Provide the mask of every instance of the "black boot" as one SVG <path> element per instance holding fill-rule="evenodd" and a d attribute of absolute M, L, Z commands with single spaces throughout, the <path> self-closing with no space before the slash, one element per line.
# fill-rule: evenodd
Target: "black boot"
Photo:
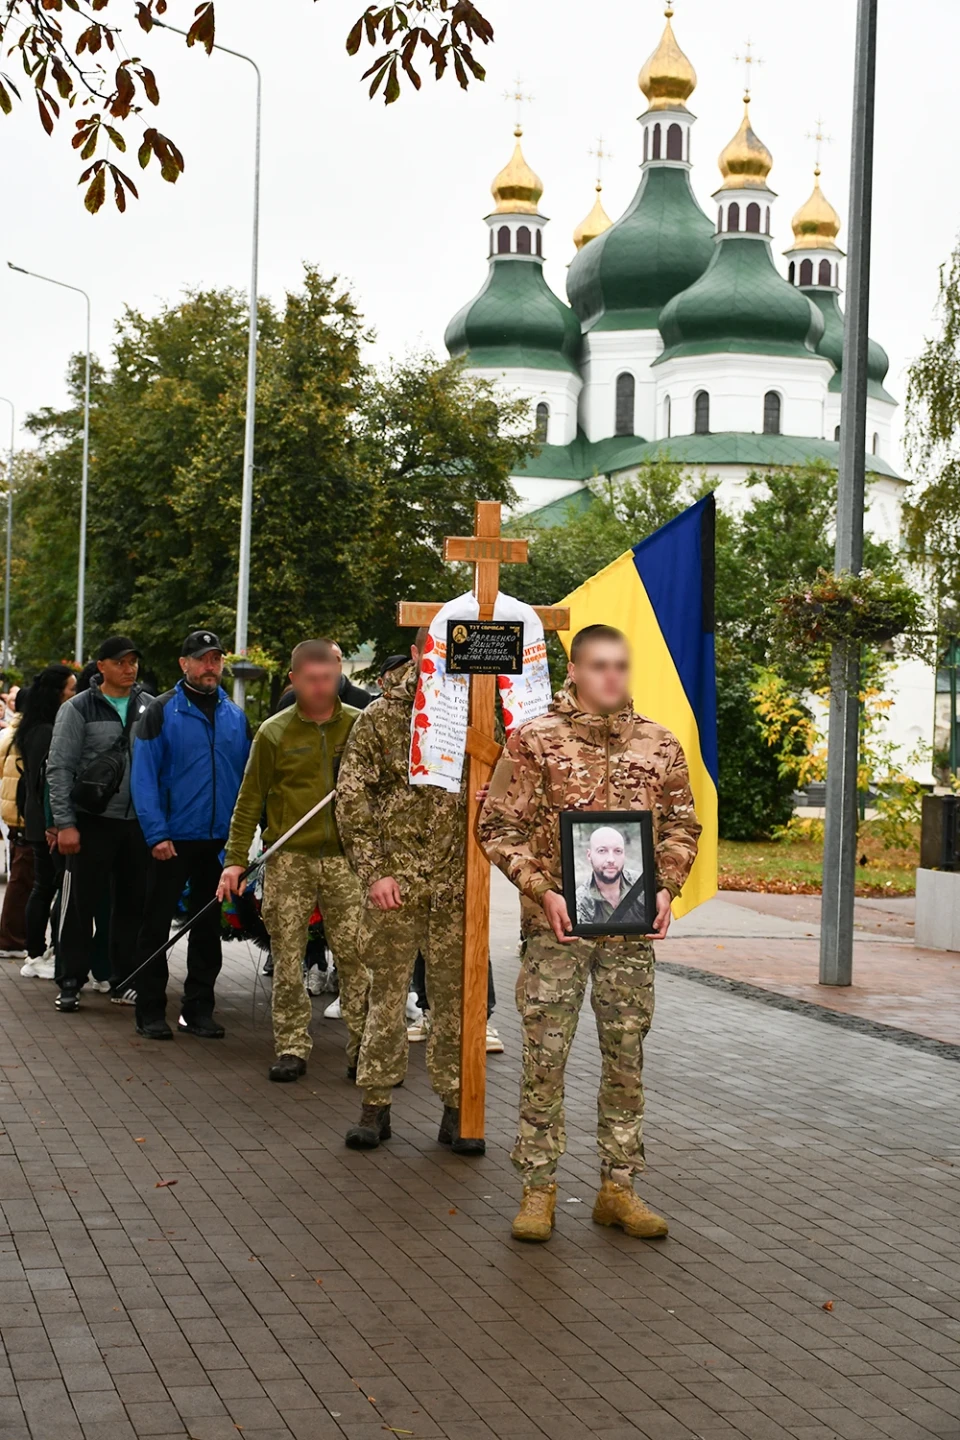
<path fill-rule="evenodd" d="M 280 1083 L 288 1083 L 296 1081 L 306 1073 L 307 1066 L 306 1060 L 301 1057 L 290 1054 L 284 1054 L 279 1056 L 269 1069 L 269 1080 Z"/>
<path fill-rule="evenodd" d="M 79 1008 L 79 998 L 81 986 L 76 979 L 67 978 L 60 982 L 60 990 L 55 1002 L 56 1008 L 62 1013 L 69 1013 L 76 1012 Z"/>
<path fill-rule="evenodd" d="M 460 1108 L 445 1105 L 438 1135 L 438 1142 L 445 1145 L 450 1145 L 454 1153 L 462 1155 L 481 1155 L 485 1153 L 485 1141 L 481 1139 L 465 1139 L 460 1136 Z"/>
<path fill-rule="evenodd" d="M 381 1142 L 391 1138 L 390 1105 L 379 1106 L 363 1104 L 359 1121 L 347 1131 L 345 1138 L 346 1146 L 355 1149 L 370 1149 L 377 1148 Z"/>
<path fill-rule="evenodd" d="M 348 1080 L 355 1082 L 357 1080 L 358 1068 L 356 1063 L 352 1064 L 348 1063 L 346 1073 Z"/>
<path fill-rule="evenodd" d="M 198 1017 L 191 1020 L 181 1015 L 178 1022 L 178 1032 L 189 1034 L 200 1038 L 215 1039 L 225 1038 L 225 1028 L 215 1022 L 212 1017 Z"/>
<path fill-rule="evenodd" d="M 138 1016 L 136 1020 L 136 1031 L 138 1035 L 153 1040 L 172 1040 L 173 1032 L 163 1016 L 158 1017 L 152 1020 L 145 1020 Z"/>

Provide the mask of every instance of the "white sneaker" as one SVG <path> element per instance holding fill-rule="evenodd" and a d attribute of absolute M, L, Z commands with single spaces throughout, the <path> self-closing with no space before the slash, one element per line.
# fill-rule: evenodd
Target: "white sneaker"
<path fill-rule="evenodd" d="M 486 1030 L 486 1053 L 491 1054 L 499 1054 L 504 1052 L 504 1046 L 496 1029 L 488 1023 Z"/>
<path fill-rule="evenodd" d="M 0 959 L 23 959 L 27 958 L 27 951 L 24 949 L 4 949 L 0 951 Z"/>
<path fill-rule="evenodd" d="M 426 1041 L 430 1033 L 431 1023 L 430 1011 L 421 1012 L 421 1019 L 408 1026 L 407 1037 L 409 1042 L 414 1043 Z"/>
<path fill-rule="evenodd" d="M 84 988 L 88 989 L 93 993 L 108 993 L 111 988 L 109 980 L 100 981 L 90 978 L 86 983 Z M 120 1002 L 124 1004 L 130 1002 Z"/>
<path fill-rule="evenodd" d="M 34 978 L 53 979 L 55 972 L 55 962 L 52 946 L 40 957 L 28 958 L 21 967 L 20 974 L 27 978 Z"/>
<path fill-rule="evenodd" d="M 324 990 L 324 976 L 319 966 L 311 966 L 307 973 L 306 982 L 307 992 L 312 996 L 321 995 Z"/>
<path fill-rule="evenodd" d="M 38 957 L 37 959 L 27 959 L 20 969 L 21 976 L 25 978 L 40 978 L 38 967 L 43 963 L 42 959 Z"/>
<path fill-rule="evenodd" d="M 407 1022 L 412 1024 L 422 1019 L 423 1012 L 419 1006 L 416 991 L 410 991 L 407 997 L 405 1014 Z"/>
<path fill-rule="evenodd" d="M 342 1019 L 340 998 L 339 994 L 334 1001 L 326 1007 L 323 1013 L 325 1018 L 334 1019 Z"/>

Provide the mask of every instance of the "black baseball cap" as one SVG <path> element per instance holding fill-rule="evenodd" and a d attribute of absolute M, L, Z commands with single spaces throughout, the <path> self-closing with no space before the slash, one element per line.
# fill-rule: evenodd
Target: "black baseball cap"
<path fill-rule="evenodd" d="M 141 653 L 136 643 L 127 636 L 112 636 L 105 640 L 100 646 L 97 656 L 97 660 L 118 660 L 129 654 L 134 654 L 139 658 Z"/>
<path fill-rule="evenodd" d="M 181 649 L 181 655 L 185 657 L 198 656 L 214 650 L 225 654 L 224 648 L 215 633 L 209 630 L 197 630 L 190 633 L 185 640 Z"/>
<path fill-rule="evenodd" d="M 395 654 L 388 657 L 382 664 L 379 670 L 379 675 L 381 679 L 392 670 L 408 662 L 410 658 L 408 654 Z"/>

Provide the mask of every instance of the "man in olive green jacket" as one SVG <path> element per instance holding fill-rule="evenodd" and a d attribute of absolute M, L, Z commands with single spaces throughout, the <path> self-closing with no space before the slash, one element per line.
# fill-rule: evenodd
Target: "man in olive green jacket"
<path fill-rule="evenodd" d="M 302 974 L 311 913 L 319 905 L 340 976 L 341 1010 L 348 1029 L 348 1073 L 354 1075 L 366 1010 L 366 970 L 359 957 L 358 930 L 362 904 L 361 887 L 343 854 L 332 802 L 304 827 L 265 866 L 263 916 L 270 938 L 274 965 L 272 1007 L 276 1060 L 269 1072 L 272 1081 L 294 1081 L 304 1074 L 313 1043 L 309 1031 L 312 1010 Z M 319 640 L 299 643 L 292 652 L 290 678 L 298 702 L 267 719 L 255 735 L 231 823 L 219 893 L 222 899 L 236 892 L 262 815 L 266 811 L 264 846 L 271 844 L 335 787 L 340 758 L 359 711 L 339 701 L 340 656 L 330 642 Z"/>

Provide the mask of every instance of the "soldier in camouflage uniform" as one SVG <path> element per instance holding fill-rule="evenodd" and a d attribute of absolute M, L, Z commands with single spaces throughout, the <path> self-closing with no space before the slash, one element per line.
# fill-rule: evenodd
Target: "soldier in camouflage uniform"
<path fill-rule="evenodd" d="M 464 909 L 466 818 L 465 789 L 456 795 L 432 786 L 411 786 L 408 773 L 412 709 L 417 688 L 419 649 L 414 645 L 412 662 L 388 675 L 383 696 L 364 711 L 354 727 L 340 769 L 337 791 L 337 821 L 347 854 L 368 896 L 361 928 L 363 951 L 371 979 L 366 1025 L 359 1055 L 357 1082 L 364 1094 L 360 1122 L 347 1132 L 347 1144 L 354 1148 L 373 1148 L 389 1137 L 392 1091 L 406 1076 L 408 1049 L 405 1002 L 418 949 L 424 956 L 432 1020 L 425 1058 L 431 1083 L 445 1106 L 439 1141 L 458 1147 L 460 1022 Z"/>
<path fill-rule="evenodd" d="M 643 1237 L 667 1234 L 666 1221 L 653 1213 L 633 1190 L 634 1177 L 643 1170 L 642 1121 L 643 1117 L 642 1050 L 654 1008 L 654 955 L 650 939 L 625 936 L 576 939 L 561 891 L 559 816 L 562 810 L 648 809 L 653 815 L 657 892 L 656 937 L 665 935 L 671 906 L 694 861 L 699 833 L 684 756 L 676 738 L 661 726 L 635 713 L 628 697 L 629 653 L 624 635 L 608 626 L 591 626 L 574 637 L 568 681 L 546 715 L 524 725 L 511 736 L 494 773 L 478 830 L 487 855 L 520 890 L 523 959 L 516 993 L 524 1034 L 520 1121 L 512 1158 L 524 1184 L 523 1204 L 512 1229 L 517 1239 L 548 1240 L 553 1227 L 556 1198 L 555 1171 L 565 1147 L 563 1104 L 564 1072 L 589 978 L 603 1059 L 597 1111 L 602 1184 L 593 1212 L 595 1220 Z"/>

